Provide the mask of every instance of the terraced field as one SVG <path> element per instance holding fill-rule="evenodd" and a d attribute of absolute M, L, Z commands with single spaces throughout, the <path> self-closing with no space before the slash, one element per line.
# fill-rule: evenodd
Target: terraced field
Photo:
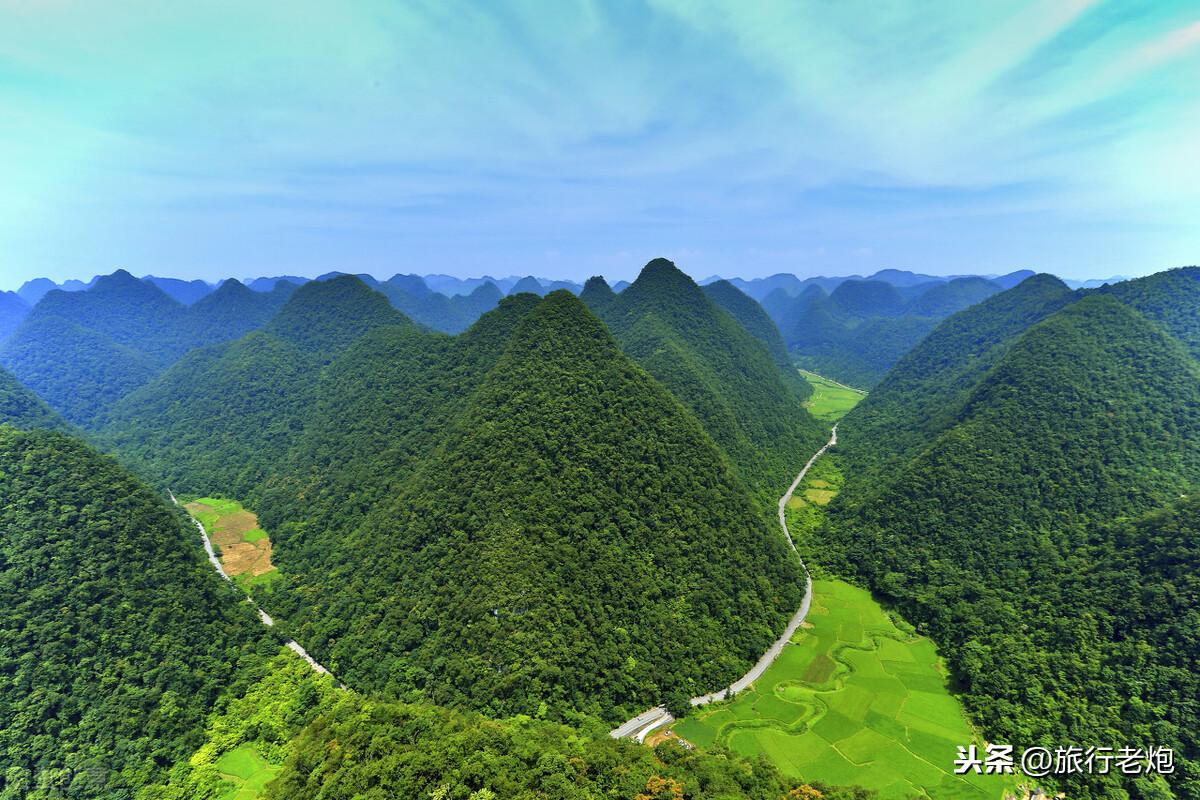
<path fill-rule="evenodd" d="M 1012 781 L 996 776 L 955 776 L 952 769 L 958 746 L 976 741 L 957 699 L 949 693 L 939 657 L 932 642 L 901 627 L 864 591 L 841 581 L 821 580 L 814 583 L 814 602 L 806 623 L 778 659 L 754 686 L 728 702 L 686 718 L 672 728 L 678 735 L 700 746 L 721 744 L 747 756 L 764 754 L 786 774 L 808 781 L 858 785 L 877 790 L 884 799 L 911 797 L 997 799 L 1013 788 Z"/>

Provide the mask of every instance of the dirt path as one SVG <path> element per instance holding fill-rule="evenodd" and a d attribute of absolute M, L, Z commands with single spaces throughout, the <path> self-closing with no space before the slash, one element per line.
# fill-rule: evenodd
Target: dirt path
<path fill-rule="evenodd" d="M 790 620 L 780 636 L 745 675 L 726 688 L 712 693 L 693 698 L 689 701 L 694 708 L 727 698 L 730 692 L 737 693 L 748 687 L 764 673 L 786 646 L 808 613 L 812 598 L 812 579 L 802 559 L 801 564 L 805 574 L 805 593 L 799 608 Z M 612 730 L 609 735 L 615 738 L 635 738 L 640 744 L 652 730 L 671 724 L 675 719 L 662 705 L 645 711 Z M 827 450 L 837 444 L 837 424 L 832 427 L 830 440 L 811 457 L 778 502 L 778 521 L 791 549 L 797 551 L 786 522 L 786 505 L 810 469 Z"/>

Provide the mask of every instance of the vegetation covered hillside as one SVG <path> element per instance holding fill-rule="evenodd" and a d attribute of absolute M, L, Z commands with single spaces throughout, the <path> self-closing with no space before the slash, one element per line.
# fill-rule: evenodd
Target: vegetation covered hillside
<path fill-rule="evenodd" d="M 89 428 L 118 400 L 144 385 L 190 349 L 237 338 L 262 325 L 284 303 L 293 287 L 285 283 L 271 293 L 253 293 L 236 281 L 229 281 L 188 308 L 173 299 L 155 285 L 121 270 L 99 278 L 87 291 L 51 291 L 42 298 L 13 334 L 0 345 L 0 362 L 68 420 Z"/>
<path fill-rule="evenodd" d="M 1187 763 L 1173 780 L 1185 797 L 1197 791 L 1194 677 L 1180 675 L 1179 665 L 1200 659 L 1198 640 L 1179 627 L 1180 615 L 1196 614 L 1186 595 L 1195 589 L 1173 561 L 1190 544 L 1136 540 L 1121 521 L 1169 505 L 1200 483 L 1200 368 L 1179 342 L 1111 296 L 1087 296 L 1019 332 L 1016 328 L 1064 300 L 1064 289 L 1050 280 L 1035 278 L 950 321 L 843 422 L 850 464 L 868 464 L 889 457 L 887 469 L 848 473 L 846 489 L 831 507 L 831 522 L 819 533 L 813 556 L 846 574 L 857 574 L 943 647 L 967 705 L 989 740 L 1054 747 L 1066 741 L 1119 746 L 1174 745 Z M 1157 796 L 1151 787 L 1108 775 L 1063 780 L 1069 797 Z M 946 407 L 921 446 L 901 435 L 920 430 L 918 413 L 900 398 L 923 391 Z M 1132 605 L 1138 623 L 1123 616 Z M 1117 587 L 1136 587 L 1133 598 Z"/>
<path fill-rule="evenodd" d="M 896 287 L 882 280 L 845 280 L 828 295 L 816 284 L 809 284 L 799 294 L 790 295 L 782 289 L 775 289 L 764 301 L 764 306 L 778 325 L 790 353 L 799 365 L 855 386 L 872 387 L 911 349 L 944 318 L 983 300 L 1001 290 L 997 283 L 978 277 L 944 280 L 930 279 L 924 282 L 905 281 Z"/>
<path fill-rule="evenodd" d="M 898 462 L 903 463 L 954 422 L 961 407 L 982 376 L 995 365 L 1011 345 L 1027 328 L 1074 301 L 1075 296 L 1058 278 L 1040 274 L 947 319 L 889 372 L 887 376 L 855 409 L 847 424 L 841 427 L 842 452 L 853 462 L 849 476 L 868 488 L 878 472 Z"/>
<path fill-rule="evenodd" d="M 137 800 L 195 800 L 199 798 L 307 798 L 342 799 L 443 798 L 447 800 L 486 800 L 490 798 L 551 798 L 555 800 L 599 800 L 603 798 L 662 800 L 681 796 L 730 800 L 801 800 L 818 796 L 784 779 L 767 762 L 746 760 L 725 752 L 689 751 L 673 743 L 654 749 L 609 737 L 603 727 L 591 723 L 583 730 L 527 717 L 499 719 L 429 705 L 385 702 L 335 688 L 331 678 L 316 674 L 286 650 L 271 662 L 266 676 L 210 718 L 204 744 L 172 770 L 168 781 L 143 789 Z M 874 793 L 821 785 L 818 789 L 827 800 L 870 800 Z"/>
<path fill-rule="evenodd" d="M 44 428 L 58 428 L 65 427 L 61 418 L 42 401 L 4 369 L 0 367 L 0 425 L 8 424 L 21 429 Z"/>
<path fill-rule="evenodd" d="M 113 402 L 148 382 L 159 370 L 154 360 L 141 351 L 118 342 L 104 334 L 59 317 L 42 315 L 34 312 L 0 348 L 0 362 L 66 419 L 78 425 L 88 425 Z"/>
<path fill-rule="evenodd" d="M 1093 291 L 1114 297 L 1156 323 L 1187 347 L 1194 358 L 1200 359 L 1200 267 L 1186 267 L 1157 273 L 1142 278 L 1106 285 Z"/>
<path fill-rule="evenodd" d="M 299 637 L 351 685 L 400 695 L 419 690 L 431 701 L 499 713 L 562 714 L 576 708 L 612 719 L 655 702 L 724 686 L 756 660 L 798 604 L 804 587 L 800 567 L 777 530 L 766 523 L 701 426 L 668 392 L 622 354 L 615 341 L 577 298 L 555 291 L 520 321 L 500 360 L 475 391 L 441 444 L 401 488 L 397 500 L 379 506 L 339 548 L 309 559 L 289 591 L 305 602 L 287 614 Z M 281 537 L 278 552 L 286 569 L 287 540 Z"/>
<path fill-rule="evenodd" d="M 799 790 L 766 762 L 685 749 L 676 743 L 665 743 L 654 750 L 631 742 L 587 735 L 561 725 L 525 718 L 498 720 L 438 707 L 371 702 L 349 698 L 313 722 L 296 740 L 295 751 L 263 796 L 268 800 L 350 800 L 360 798 L 432 797 L 447 800 L 485 800 L 489 798 L 554 798 L 563 800 L 719 798 L 726 800 L 781 800 L 819 796 Z M 867 800 L 869 793 L 821 786 L 821 796 L 833 800 Z M 359 787 L 368 786 L 371 794 L 363 795 Z"/>
<path fill-rule="evenodd" d="M 412 325 L 410 320 L 390 306 L 385 296 L 373 290 L 356 277 L 347 275 L 306 284 L 295 291 L 279 313 L 263 327 L 264 332 L 289 342 L 303 350 L 328 358 L 338 353 L 367 331 L 385 325 Z"/>
<path fill-rule="evenodd" d="M 320 373 L 303 416 L 303 428 L 267 483 L 260 505 L 266 521 L 288 544 L 284 556 L 293 558 L 302 541 L 320 550 L 322 541 L 354 529 L 372 508 L 399 493 L 413 470 L 440 444 L 455 415 L 500 357 L 514 329 L 539 300 L 533 294 L 520 294 L 503 299 L 497 309 L 484 315 L 464 335 L 451 337 L 417 329 L 413 325 L 379 327 L 359 339 Z"/>
<path fill-rule="evenodd" d="M 0 796 L 37 800 L 61 797 L 128 798 L 134 788 L 198 746 L 209 707 L 242 671 L 258 662 L 261 639 L 262 626 L 205 562 L 194 531 L 184 518 L 110 459 L 61 434 L 0 426 L 0 669 Z"/>
<path fill-rule="evenodd" d="M 373 328 L 386 325 L 416 330 L 412 323 L 356 278 L 348 276 L 308 284 L 296 290 L 280 312 L 266 326 L 239 339 L 192 351 L 142 388 L 127 396 L 101 417 L 96 440 L 120 453 L 129 465 L 155 485 L 201 494 L 229 494 L 243 498 L 257 498 L 302 428 L 315 394 L 320 369 L 359 337 Z"/>
<path fill-rule="evenodd" d="M 792 376 L 796 374 L 785 344 L 775 324 L 759 303 L 748 296 L 728 281 L 720 280 L 701 287 L 708 298 L 731 315 L 753 336 L 765 346 L 775 362 L 786 375 Z"/>
<path fill-rule="evenodd" d="M 728 456 L 740 477 L 765 500 L 774 499 L 827 436 L 827 431 L 803 409 L 807 388 L 797 388 L 795 370 L 780 368 L 768 350 L 731 315 L 715 305 L 692 280 L 664 258 L 649 262 L 635 281 L 600 312 L 625 351 L 680 399 L 697 417 Z"/>
<path fill-rule="evenodd" d="M 496 307 L 503 295 L 500 289 L 489 280 L 468 293 L 449 296 L 433 291 L 416 275 L 397 275 L 378 286 L 378 290 L 387 296 L 392 305 L 414 321 L 431 329 L 447 333 L 458 333 L 466 329 L 480 316 Z"/>
<path fill-rule="evenodd" d="M 615 299 L 616 294 L 604 278 L 600 276 L 593 276 L 587 280 L 579 296 L 588 308 L 598 315 L 602 314 L 602 308 Z"/>
<path fill-rule="evenodd" d="M 0 343 L 13 332 L 14 332 L 30 311 L 30 307 L 18 294 L 8 291 L 0 291 Z"/>

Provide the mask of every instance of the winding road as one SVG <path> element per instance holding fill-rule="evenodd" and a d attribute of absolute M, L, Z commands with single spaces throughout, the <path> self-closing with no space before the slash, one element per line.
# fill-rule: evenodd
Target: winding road
<path fill-rule="evenodd" d="M 735 694 L 742 691 L 759 678 L 781 653 L 805 618 L 810 608 L 812 596 L 812 580 L 804 561 L 800 559 L 806 582 L 805 593 L 799 608 L 789 621 L 783 632 L 747 673 L 728 687 L 712 693 L 690 699 L 692 707 L 702 706 L 726 698 L 731 692 Z M 664 706 L 657 706 L 643 712 L 609 732 L 612 738 L 633 738 L 640 743 L 653 730 L 670 724 L 676 720 Z M 786 504 L 803 480 L 809 470 L 826 451 L 837 444 L 837 424 L 832 427 L 830 440 L 811 457 L 778 502 L 778 517 L 781 528 L 791 549 L 799 555 L 786 523 Z"/>
<path fill-rule="evenodd" d="M 229 575 L 225 572 L 216 554 L 207 532 L 199 521 L 189 514 L 189 518 L 199 531 L 208 559 L 220 576 L 229 583 L 233 582 Z M 314 671 L 320 674 L 331 674 L 326 668 L 314 659 L 294 640 L 288 639 L 285 643 L 286 647 L 290 649 L 307 662 Z M 272 617 L 259 607 L 254 606 L 260 619 L 265 626 L 274 627 L 274 622 Z M 180 506 L 179 502 L 171 490 L 167 490 L 173 504 Z M 253 605 L 253 601 L 247 596 L 246 602 Z"/>

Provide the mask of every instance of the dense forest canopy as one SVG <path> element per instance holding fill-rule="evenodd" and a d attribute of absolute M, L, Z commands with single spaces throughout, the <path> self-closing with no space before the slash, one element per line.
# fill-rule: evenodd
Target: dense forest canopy
<path fill-rule="evenodd" d="M 711 301 L 734 317 L 744 329 L 765 346 L 777 365 L 785 375 L 799 381 L 796 385 L 798 393 L 806 397 L 809 390 L 804 382 L 799 380 L 781 335 L 774 323 L 759 303 L 745 294 L 728 281 L 721 280 L 704 285 L 701 289 Z"/>
<path fill-rule="evenodd" d="M 0 367 L 0 425 L 8 424 L 21 429 L 42 428 L 51 429 L 65 427 L 63 420 L 31 391 L 21 384 L 6 370 Z"/>
<path fill-rule="evenodd" d="M 271 293 L 253 293 L 236 281 L 229 281 L 190 307 L 180 304 L 155 285 L 120 271 L 101 277 L 86 291 L 53 290 L 43 296 L 9 338 L 0 343 L 0 361 L 67 419 L 82 426 L 91 426 L 114 402 L 147 383 L 190 349 L 235 338 L 262 325 L 288 298 L 290 283 Z"/>
<path fill-rule="evenodd" d="M 122 798 L 196 747 L 205 717 L 214 700 L 277 644 L 263 643 L 259 621 L 205 562 L 194 532 L 181 516 L 109 458 L 58 432 L 25 432 L 0 424 L 0 796 L 36 799 L 68 796 Z"/>
<path fill-rule="evenodd" d="M 747 760 L 726 751 L 710 753 L 669 744 L 653 749 L 606 736 L 603 727 L 586 723 L 581 730 L 525 716 L 501 719 L 429 705 L 382 702 L 351 691 L 338 691 L 329 677 L 318 675 L 287 651 L 270 661 L 263 677 L 209 718 L 204 743 L 185 761 L 178 763 L 165 781 L 144 788 L 137 800 L 187 800 L 230 796 L 240 790 L 222 770 L 236 758 L 267 765 L 263 771 L 276 780 L 264 788 L 263 798 L 385 799 L 426 797 L 465 800 L 494 798 L 584 800 L 617 797 L 633 800 L 662 800 L 679 796 L 733 800 L 818 800 L 814 787 L 828 800 L 870 800 L 871 792 L 820 785 L 808 788 L 786 780 L 765 760 Z M 235 798 L 249 793 L 244 785 Z"/>
<path fill-rule="evenodd" d="M 939 643 L 963 702 L 990 742 L 1173 746 L 1180 764 L 1169 781 L 1108 775 L 1062 780 L 1069 798 L 1200 796 L 1195 487 L 1200 480 L 1200 271 L 1193 267 L 1076 291 L 1048 274 L 946 280 L 893 270 L 861 280 L 694 281 L 660 258 L 619 294 L 595 277 L 576 299 L 549 280 L 346 276 L 197 285 L 116 274 L 6 305 L 23 318 L 0 348 L 0 416 L 0 673 L 0 797 L 105 796 L 179 800 L 226 791 L 199 753 L 235 728 L 271 753 L 280 776 L 267 796 L 376 796 L 417 791 L 447 797 L 687 793 L 724 797 L 779 797 L 793 789 L 766 766 L 669 747 L 650 750 L 593 736 L 625 715 L 727 685 L 759 656 L 798 605 L 804 576 L 773 521 L 773 501 L 829 433 L 803 409 L 809 390 L 789 360 L 875 385 L 840 427 L 841 491 L 800 546 L 814 563 L 865 584 Z M 358 694 L 268 658 L 278 648 L 233 589 L 214 578 L 185 519 L 113 462 L 66 435 L 73 422 L 155 487 L 241 498 L 269 529 L 280 580 L 254 596 Z M 490 784 L 466 749 L 490 765 Z"/>
<path fill-rule="evenodd" d="M 898 363 L 882 382 L 856 408 L 849 424 L 842 427 L 843 450 L 854 465 L 848 470 L 866 486 L 873 485 L 872 477 L 895 460 L 910 458 L 955 420 L 957 411 L 978 382 L 1023 331 L 1073 301 L 1074 295 L 1060 280 L 1048 274 L 1029 278 L 1016 287 L 949 318 Z"/>
<path fill-rule="evenodd" d="M 978 277 L 965 277 L 946 280 L 886 269 L 870 280 L 849 279 L 834 283 L 830 292 L 820 280 L 795 283 L 777 281 L 761 302 L 779 329 L 792 358 L 803 367 L 856 386 L 870 387 L 878 383 L 893 365 L 937 326 L 939 321 L 1002 290 L 1002 282 Z"/>
<path fill-rule="evenodd" d="M 1195 581 L 1180 572 L 1196 542 L 1139 537 L 1131 532 L 1163 524 L 1183 532 L 1196 523 L 1194 502 L 1134 524 L 1128 520 L 1172 505 L 1200 482 L 1200 368 L 1181 343 L 1107 291 L 1079 298 L 1051 277 L 1036 277 L 949 320 L 899 364 L 885 382 L 843 421 L 847 480 L 825 526 L 808 548 L 820 563 L 861 578 L 935 639 L 946 653 L 965 702 L 990 740 L 1055 747 L 1065 742 L 1174 747 L 1182 763 L 1170 782 L 1183 797 L 1197 793 L 1196 676 L 1197 639 L 1179 623 L 1195 615 Z M 1156 784 L 1108 775 L 1063 779 L 1070 797 L 1158 797 Z M 1170 300 L 1139 298 L 1158 308 Z"/>
<path fill-rule="evenodd" d="M 295 547 L 286 528 L 279 535 L 279 566 L 296 577 L 276 600 L 300 637 L 350 683 L 403 697 L 418 689 L 431 700 L 498 713 L 554 713 L 580 709 L 612 719 L 683 691 L 687 697 L 725 684 L 749 667 L 798 604 L 804 580 L 779 531 L 768 525 L 703 428 L 667 391 L 626 357 L 600 322 L 571 295 L 556 291 L 523 316 L 496 361 L 433 452 L 398 489 L 399 497 L 376 507 L 350 535 L 322 546 Z M 381 331 L 366 346 L 397 347 Z"/>
<path fill-rule="evenodd" d="M 308 284 L 294 291 L 281 310 L 263 328 L 239 339 L 191 351 L 155 379 L 123 399 L 98 418 L 96 441 L 119 452 L 129 465 L 160 487 L 182 488 L 202 494 L 227 493 L 246 499 L 257 498 L 302 430 L 310 412 L 322 368 L 365 333 L 378 326 L 395 326 L 416 332 L 416 326 L 355 277 L 347 276 Z"/>
<path fill-rule="evenodd" d="M 827 432 L 802 407 L 807 390 L 799 390 L 794 370 L 782 370 L 765 345 L 748 332 L 733 316 L 715 304 L 691 279 L 665 258 L 649 262 L 636 281 L 601 310 L 601 316 L 626 352 L 690 408 L 731 461 L 740 477 L 767 503 L 772 502 L 802 464 L 822 444 Z"/>
<path fill-rule="evenodd" d="M 400 492 L 412 470 L 434 451 L 458 410 L 501 356 L 513 330 L 538 301 L 534 294 L 519 294 L 504 298 L 496 309 L 482 316 L 467 332 L 454 338 L 405 326 L 384 326 L 362 337 L 320 372 L 302 420 L 302 428 L 262 490 L 261 509 L 265 520 L 274 528 L 285 526 L 283 534 L 293 550 L 310 537 L 328 538 L 354 529 L 374 506 Z"/>

